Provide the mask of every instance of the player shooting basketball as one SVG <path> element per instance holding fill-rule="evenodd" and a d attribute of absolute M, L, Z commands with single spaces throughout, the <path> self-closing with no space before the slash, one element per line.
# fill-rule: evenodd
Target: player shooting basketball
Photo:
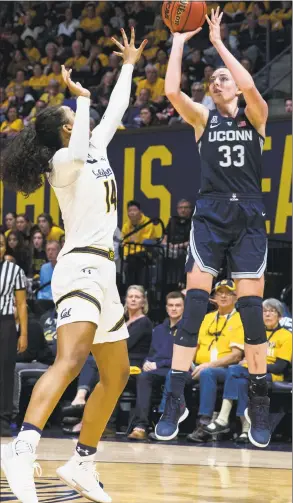
<path fill-rule="evenodd" d="M 267 242 L 265 226 L 265 213 L 261 191 L 261 157 L 269 108 L 257 89 L 251 76 L 229 51 L 221 40 L 220 27 L 222 15 L 217 7 L 216 13 L 212 9 L 211 20 L 206 16 L 210 31 L 210 40 L 227 67 L 216 69 L 210 79 L 209 90 L 217 108 L 211 112 L 201 104 L 193 102 L 187 95 L 180 91 L 181 67 L 184 44 L 201 29 L 185 33 L 175 33 L 165 81 L 166 95 L 179 113 L 194 129 L 201 161 L 201 188 L 194 213 L 186 268 L 187 276 L 187 293 L 182 324 L 175 337 L 171 381 L 171 389 L 164 412 L 156 428 L 156 437 L 161 440 L 170 440 L 178 434 L 178 424 L 187 416 L 184 396 L 185 379 L 194 356 L 199 330 L 206 312 L 213 279 L 217 276 L 225 255 L 236 284 L 239 310 L 245 333 L 245 352 L 249 370 L 251 396 L 246 416 L 250 424 L 249 438 L 253 444 L 259 447 L 266 447 L 270 441 L 268 389 L 266 379 L 266 356 L 267 350 L 266 335 L 262 312 L 262 300 L 264 289 L 264 274 L 267 256 Z M 238 97 L 242 93 L 246 102 L 245 110 L 238 107 Z"/>

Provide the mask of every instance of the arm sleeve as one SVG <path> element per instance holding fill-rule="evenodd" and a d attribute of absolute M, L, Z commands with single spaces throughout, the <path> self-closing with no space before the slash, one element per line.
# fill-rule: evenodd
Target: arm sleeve
<path fill-rule="evenodd" d="M 159 360 L 160 361 L 155 363 L 157 363 L 157 368 L 161 368 L 166 367 L 171 368 L 172 364 L 172 358 L 167 359 Z"/>
<path fill-rule="evenodd" d="M 119 78 L 112 92 L 108 106 L 104 115 L 99 125 L 92 131 L 91 144 L 95 147 L 101 149 L 106 149 L 122 120 L 124 114 L 129 105 L 133 70 L 133 64 L 123 64 Z"/>
<path fill-rule="evenodd" d="M 267 372 L 272 374 L 283 375 L 289 363 L 288 361 L 277 357 L 275 363 L 267 365 Z"/>

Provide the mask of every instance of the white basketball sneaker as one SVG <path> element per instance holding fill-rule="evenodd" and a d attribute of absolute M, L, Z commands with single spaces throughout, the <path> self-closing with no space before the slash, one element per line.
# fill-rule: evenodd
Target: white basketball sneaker
<path fill-rule="evenodd" d="M 36 469 L 39 477 L 41 474 L 41 469 L 39 464 L 35 462 L 36 456 L 32 446 L 26 441 L 15 439 L 14 441 L 1 446 L 1 467 L 5 474 L 11 490 L 18 499 L 23 503 L 38 503 L 37 495 L 34 480 L 34 470 Z"/>
<path fill-rule="evenodd" d="M 102 503 L 111 503 L 112 501 L 111 497 L 103 490 L 99 483 L 99 475 L 96 471 L 95 466 L 94 455 L 82 457 L 77 454 L 75 454 L 67 463 L 56 470 L 58 477 L 69 486 L 83 496 L 91 501 Z"/>

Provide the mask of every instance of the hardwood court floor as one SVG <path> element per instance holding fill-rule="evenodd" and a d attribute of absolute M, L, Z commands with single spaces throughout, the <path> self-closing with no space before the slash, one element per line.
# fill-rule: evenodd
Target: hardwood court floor
<path fill-rule="evenodd" d="M 157 444 L 101 442 L 97 457 L 99 461 L 97 467 L 107 491 L 113 497 L 113 503 L 291 503 L 291 454 L 287 452 L 278 452 L 266 450 L 231 449 L 191 446 L 173 446 Z M 43 472 L 41 477 L 36 479 L 39 501 L 43 503 L 66 502 L 86 503 L 87 500 L 79 496 L 56 477 L 55 469 L 72 454 L 74 444 L 73 440 L 42 439 L 38 453 Z M 13 498 L 2 473 L 1 482 L 1 502 L 18 502 Z"/>

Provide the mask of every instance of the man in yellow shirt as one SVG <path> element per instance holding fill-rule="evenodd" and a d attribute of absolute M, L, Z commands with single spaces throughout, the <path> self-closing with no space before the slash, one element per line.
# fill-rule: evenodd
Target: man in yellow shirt
<path fill-rule="evenodd" d="M 267 355 L 267 374 L 262 377 L 270 382 L 283 381 L 285 373 L 291 363 L 292 355 L 292 335 L 290 331 L 280 326 L 280 321 L 283 315 L 283 307 L 280 301 L 276 299 L 268 299 L 263 302 L 263 315 L 268 344 Z M 245 411 L 248 405 L 249 374 L 246 362 L 244 362 L 240 365 L 236 365 L 229 368 L 226 378 L 223 396 L 223 401 L 221 410 L 216 420 L 205 427 L 204 430 L 210 434 L 218 434 L 224 431 L 229 431 L 229 418 L 233 403 L 233 401 L 237 401 L 237 408 L 236 415 L 241 418 L 242 426 L 242 432 L 238 439 L 238 443 L 247 443 L 249 438 L 249 424 L 246 419 L 245 415 Z M 265 447 L 261 443 L 258 447 Z"/>
<path fill-rule="evenodd" d="M 151 101 L 156 102 L 161 102 L 164 98 L 165 94 L 164 87 L 164 80 L 158 76 L 158 69 L 153 64 L 148 64 L 145 69 L 146 79 L 139 81 L 137 87 L 136 92 L 136 96 L 139 96 L 141 89 L 149 89 L 151 93 Z"/>
<path fill-rule="evenodd" d="M 54 80 L 58 82 L 62 91 L 66 88 L 66 86 L 63 79 L 61 69 L 61 63 L 57 60 L 53 61 L 53 62 L 51 67 L 52 71 L 47 77 L 48 81 Z"/>
<path fill-rule="evenodd" d="M 86 32 L 92 33 L 101 30 L 102 26 L 102 20 L 100 16 L 96 15 L 95 4 L 91 3 L 89 3 L 86 8 L 86 17 L 83 18 L 80 24 L 80 28 L 81 28 Z"/>
<path fill-rule="evenodd" d="M 86 66 L 88 61 L 86 57 L 82 55 L 82 51 L 83 47 L 81 42 L 77 40 L 72 43 L 72 51 L 73 57 L 67 59 L 65 63 L 65 67 L 76 71 L 80 71 L 82 67 Z"/>
<path fill-rule="evenodd" d="M 41 231 L 45 236 L 47 242 L 50 241 L 59 241 L 62 236 L 64 236 L 64 230 L 57 226 L 53 224 L 53 221 L 52 216 L 46 213 L 43 213 L 38 216 L 37 223 L 38 226 Z"/>
<path fill-rule="evenodd" d="M 44 89 L 48 84 L 49 80 L 47 76 L 43 74 L 43 69 L 41 64 L 39 63 L 35 63 L 33 69 L 33 76 L 29 79 L 28 84 L 34 91 L 40 91 Z"/>
<path fill-rule="evenodd" d="M 210 423 L 215 409 L 217 394 L 217 384 L 224 383 L 227 375 L 229 366 L 240 362 L 244 354 L 244 332 L 239 313 L 235 310 L 236 299 L 236 288 L 233 280 L 224 280 L 217 283 L 214 290 L 214 300 L 218 307 L 217 311 L 212 312 L 206 315 L 202 323 L 199 333 L 198 343 L 194 359 L 195 363 L 190 376 L 190 383 L 193 380 L 200 382 L 199 426 L 186 438 L 190 441 L 198 443 L 204 442 L 208 435 L 203 432 L 202 427 Z M 164 403 L 161 403 L 160 410 L 164 411 Z M 166 387 L 168 391 L 170 385 L 167 380 Z"/>
<path fill-rule="evenodd" d="M 124 251 L 124 255 L 126 256 L 129 254 L 135 254 L 141 252 L 144 248 L 138 245 L 143 243 L 146 240 L 152 239 L 156 239 L 155 226 L 151 223 L 141 229 L 138 228 L 150 220 L 150 218 L 146 216 L 142 213 L 140 203 L 134 200 L 128 202 L 127 206 L 128 210 L 128 220 L 124 224 L 122 228 L 122 237 L 125 243 L 129 243 L 129 246 L 125 246 Z M 127 238 L 128 234 L 136 230 L 137 229 L 139 230 Z"/>
<path fill-rule="evenodd" d="M 62 104 L 64 100 L 64 94 L 60 92 L 59 93 L 60 87 L 60 86 L 58 82 L 54 80 L 51 80 L 47 88 L 47 92 L 43 93 L 40 97 L 40 100 L 46 103 L 47 105 L 52 106 L 58 106 Z"/>

